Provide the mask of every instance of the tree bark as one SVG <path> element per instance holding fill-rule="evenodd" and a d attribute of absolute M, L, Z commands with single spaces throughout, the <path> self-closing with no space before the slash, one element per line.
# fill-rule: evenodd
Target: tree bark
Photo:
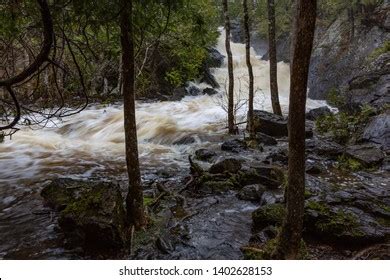
<path fill-rule="evenodd" d="M 305 116 L 307 89 L 307 83 L 310 63 L 310 59 L 313 45 L 316 17 L 316 0 L 297 0 L 296 15 L 296 24 L 294 31 L 295 42 L 292 65 L 290 94 L 289 117 L 288 127 L 289 129 L 289 150 L 288 185 L 286 191 L 287 213 L 279 237 L 278 244 L 274 253 L 274 258 L 281 259 L 295 259 L 298 257 L 302 236 L 304 209 L 305 169 Z"/>
<path fill-rule="evenodd" d="M 249 14 L 248 9 L 247 0 L 243 0 L 244 20 L 245 35 L 246 51 L 246 62 L 248 70 L 249 78 L 249 94 L 248 125 L 250 137 L 252 139 L 256 138 L 255 137 L 255 133 L 253 124 L 254 120 L 254 111 L 253 113 L 254 107 L 254 77 L 253 70 L 250 58 L 251 39 L 250 36 L 250 29 Z"/>
<path fill-rule="evenodd" d="M 230 20 L 228 10 L 228 0 L 223 0 L 224 15 L 225 21 L 225 25 L 226 39 L 225 43 L 228 60 L 229 85 L 228 86 L 228 124 L 229 134 L 236 134 L 235 124 L 234 107 L 234 81 L 233 62 L 233 58 L 230 43 L 231 39 L 230 26 Z"/>
<path fill-rule="evenodd" d="M 277 76 L 277 58 L 276 41 L 275 6 L 274 0 L 268 0 L 267 4 L 268 8 L 268 19 L 269 41 L 269 46 L 270 68 L 270 84 L 271 96 L 272 106 L 274 114 L 282 115 L 279 99 L 278 87 Z"/>
<path fill-rule="evenodd" d="M 124 119 L 125 141 L 125 148 L 127 169 L 129 184 L 128 193 L 126 199 L 127 219 L 128 223 L 136 228 L 142 228 L 146 223 L 144 212 L 143 197 L 139 164 L 137 136 L 135 109 L 135 74 L 134 49 L 132 19 L 132 0 L 121 0 L 120 29 L 121 29 L 122 65 L 121 69 L 122 75 L 122 92 L 124 100 Z"/>

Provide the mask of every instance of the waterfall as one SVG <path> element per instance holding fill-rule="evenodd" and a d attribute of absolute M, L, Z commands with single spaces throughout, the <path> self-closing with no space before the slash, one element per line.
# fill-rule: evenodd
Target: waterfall
<path fill-rule="evenodd" d="M 112 174 L 123 174 L 125 169 L 124 152 L 123 110 L 121 105 L 113 105 L 108 107 L 100 106 L 93 106 L 55 126 L 37 130 L 25 128 L 14 135 L 12 140 L 6 140 L 0 146 L 0 185 L 5 185 L 20 181 L 45 179 L 55 176 L 68 176 L 72 174 L 83 177 L 87 177 L 103 171 Z M 228 70 L 225 62 L 224 67 L 212 69 L 213 74 L 221 86 L 219 93 L 213 96 L 203 95 L 185 97 L 182 101 L 170 102 L 146 103 L 137 102 L 136 106 L 137 126 L 141 164 L 146 168 L 153 168 L 165 165 L 179 166 L 185 164 L 188 152 L 203 145 L 208 145 L 206 136 L 222 134 L 226 132 L 226 113 L 222 107 L 226 95 L 224 91 Z M 255 109 L 272 110 L 269 89 L 269 62 L 260 60 L 252 48 L 251 55 L 255 78 Z M 245 44 L 232 43 L 232 51 L 234 55 L 234 71 L 236 79 L 236 86 L 235 95 L 242 100 L 242 106 L 238 111 L 238 116 L 245 117 L 247 108 L 245 102 L 248 96 L 248 78 L 245 60 Z M 286 114 L 288 107 L 289 81 L 289 65 L 284 63 L 278 63 L 279 92 L 282 109 Z M 189 135 L 194 135 L 195 143 L 190 145 L 172 145 L 176 140 Z M 221 53 L 225 54 L 224 44 L 225 38 L 221 33 L 216 47 Z M 308 108 L 314 108 L 325 104 L 321 101 L 308 100 Z M 192 83 L 200 88 L 207 88 L 206 84 L 196 82 Z"/>

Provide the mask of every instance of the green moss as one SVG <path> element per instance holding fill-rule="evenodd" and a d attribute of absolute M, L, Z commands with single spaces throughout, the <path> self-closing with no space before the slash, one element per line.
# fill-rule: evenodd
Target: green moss
<path fill-rule="evenodd" d="M 304 192 L 305 199 L 312 197 L 314 194 L 312 193 L 307 189 L 305 189 L 305 194 Z"/>
<path fill-rule="evenodd" d="M 305 206 L 306 210 L 307 209 L 316 211 L 322 214 L 327 214 L 329 213 L 329 209 L 327 205 L 311 200 L 308 200 Z"/>
<path fill-rule="evenodd" d="M 376 221 L 381 225 L 385 227 L 390 227 L 390 219 L 388 218 L 387 218 L 380 217 L 376 218 Z"/>
<path fill-rule="evenodd" d="M 224 181 L 213 181 L 205 182 L 203 185 L 204 188 L 208 188 L 214 191 L 218 192 L 222 192 L 230 190 L 234 188 L 234 184 L 233 184 L 228 180 Z"/>
<path fill-rule="evenodd" d="M 236 188 L 238 186 L 234 175 L 229 178 L 230 177 L 223 176 L 225 175 L 218 177 L 220 176 L 209 174 L 211 173 L 204 172 L 202 176 L 200 176 L 197 180 L 197 184 L 199 188 L 203 188 L 212 190 L 213 191 L 222 192 Z"/>
<path fill-rule="evenodd" d="M 145 197 L 145 195 L 143 201 L 145 207 L 150 206 L 154 201 L 154 199 L 149 197 Z"/>
<path fill-rule="evenodd" d="M 388 40 L 384 42 L 384 44 L 380 47 L 376 48 L 369 56 L 369 60 L 374 60 L 383 54 L 390 52 L 390 40 Z"/>
<path fill-rule="evenodd" d="M 273 259 L 273 255 L 276 249 L 278 242 L 278 238 L 276 238 L 269 240 L 269 241 L 259 248 L 255 248 L 247 247 L 242 248 L 243 253 L 246 260 L 269 260 Z M 309 259 L 309 253 L 308 253 L 306 244 L 302 239 L 301 243 L 300 250 L 298 257 L 298 259 L 305 260 L 305 259 Z"/>
<path fill-rule="evenodd" d="M 363 165 L 357 160 L 352 158 L 345 155 L 341 155 L 343 156 L 339 156 L 337 160 L 336 167 L 337 168 L 343 171 L 350 171 L 355 172 L 363 169 Z"/>
<path fill-rule="evenodd" d="M 377 206 L 381 207 L 380 208 L 389 213 L 390 213 L 390 206 L 382 204 L 381 204 Z"/>
<path fill-rule="evenodd" d="M 254 228 L 259 229 L 261 229 L 265 227 L 270 225 L 274 225 L 278 226 L 281 225 L 285 216 L 286 212 L 285 206 L 282 204 L 271 204 L 263 206 L 252 213 L 253 224 Z"/>
<path fill-rule="evenodd" d="M 359 229 L 359 224 L 356 216 L 350 213 L 340 210 L 336 212 L 331 210 L 327 204 L 321 203 L 313 201 L 308 201 L 306 204 L 306 210 L 312 210 L 318 212 L 318 217 L 315 222 L 314 226 L 318 232 L 325 236 L 331 236 L 335 237 L 347 234 L 353 236 L 361 236 L 363 233 Z"/>
<path fill-rule="evenodd" d="M 87 192 L 85 192 L 83 196 L 81 198 L 74 201 L 67 205 L 68 206 L 64 209 L 63 214 L 72 214 L 77 217 L 82 217 L 86 215 L 94 215 L 95 211 L 97 211 L 100 209 L 103 202 L 103 198 L 104 188 L 100 188 L 96 187 L 93 191 Z"/>
<path fill-rule="evenodd" d="M 326 100 L 329 105 L 336 107 L 338 107 L 346 103 L 345 99 L 341 94 L 338 89 L 334 88 L 332 88 L 327 94 L 326 96 Z"/>
<path fill-rule="evenodd" d="M 361 128 L 365 126 L 373 115 L 374 115 L 375 111 L 371 106 L 366 105 L 362 107 L 360 112 L 355 114 L 350 115 L 344 112 L 341 112 L 337 114 L 331 115 L 322 116 L 316 120 L 316 127 L 317 131 L 321 134 L 328 134 L 337 142 L 341 144 L 345 144 L 349 141 L 356 138 L 356 136 Z"/>
<path fill-rule="evenodd" d="M 317 222 L 317 226 L 322 232 L 331 234 L 335 236 L 345 234 L 343 233 L 348 233 L 353 236 L 362 236 L 363 234 L 358 228 L 359 225 L 357 219 L 354 215 L 339 210 L 338 212 L 331 214 L 327 220 L 326 219 L 321 221 Z"/>
<path fill-rule="evenodd" d="M 261 247 L 259 248 L 244 247 L 242 250 L 244 255 L 244 259 L 249 260 L 269 260 L 272 258 L 272 254 L 275 249 L 277 245 L 277 239 L 271 239 Z"/>
<path fill-rule="evenodd" d="M 134 234 L 132 242 L 133 251 L 135 251 L 149 245 L 154 244 L 154 242 L 156 238 L 161 232 L 164 227 L 163 224 L 162 220 L 153 219 L 149 218 L 148 225 L 146 229 L 138 231 L 135 231 Z"/>

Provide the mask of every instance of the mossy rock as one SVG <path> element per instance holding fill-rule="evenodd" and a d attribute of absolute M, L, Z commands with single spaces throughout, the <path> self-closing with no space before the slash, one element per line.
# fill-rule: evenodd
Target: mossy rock
<path fill-rule="evenodd" d="M 270 204 L 261 207 L 252 213 L 253 224 L 253 228 L 256 230 L 260 230 L 270 225 L 276 226 L 280 226 L 282 223 L 285 216 L 286 212 L 285 206 L 282 204 Z"/>
<path fill-rule="evenodd" d="M 277 246 L 278 238 L 275 238 L 270 240 L 258 248 L 249 247 L 245 247 L 241 248 L 242 251 L 244 255 L 244 259 L 249 260 L 269 260 L 274 259 L 273 255 L 275 250 Z M 306 245 L 306 244 L 302 239 L 300 249 L 298 256 L 298 259 L 303 260 L 309 259 L 309 254 Z"/>
<path fill-rule="evenodd" d="M 49 205 L 60 212 L 58 221 L 61 228 L 74 246 L 82 246 L 88 254 L 92 254 L 96 253 L 101 254 L 118 252 L 126 248 L 129 241 L 129 236 L 122 196 L 118 186 L 112 183 L 100 182 L 91 182 L 79 181 L 68 179 L 59 179 L 53 181 L 44 188 L 41 194 Z"/>
<path fill-rule="evenodd" d="M 268 165 L 263 165 L 265 166 L 260 166 L 241 171 L 232 176 L 231 180 L 236 184 L 242 187 L 249 185 L 257 184 L 261 184 L 265 186 L 270 189 L 274 189 L 278 188 L 282 185 L 285 180 L 285 173 L 279 168 L 274 166 Z"/>
<path fill-rule="evenodd" d="M 196 179 L 196 184 L 197 188 L 203 191 L 209 192 L 212 193 L 221 193 L 237 188 L 237 186 L 230 176 L 219 174 L 211 174 L 206 172 L 201 176 Z"/>
<path fill-rule="evenodd" d="M 319 237 L 332 243 L 344 245 L 357 246 L 368 244 L 381 241 L 386 238 L 386 232 L 380 224 L 379 222 L 369 215 L 360 210 L 354 208 L 330 206 L 322 202 L 310 201 L 310 200 L 306 202 L 305 209 L 304 228 L 306 233 Z"/>

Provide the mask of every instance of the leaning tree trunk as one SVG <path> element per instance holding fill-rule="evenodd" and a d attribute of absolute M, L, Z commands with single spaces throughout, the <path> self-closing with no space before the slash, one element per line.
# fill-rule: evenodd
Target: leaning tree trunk
<path fill-rule="evenodd" d="M 230 20 L 228 10 L 228 0 L 223 0 L 224 16 L 225 20 L 225 24 L 226 40 L 225 42 L 228 59 L 228 71 L 229 75 L 228 96 L 228 124 L 229 134 L 236 134 L 235 124 L 234 101 L 234 83 L 233 62 L 233 58 L 230 43 L 231 38 L 230 29 Z"/>
<path fill-rule="evenodd" d="M 249 78 L 249 94 L 248 125 L 250 137 L 250 139 L 254 139 L 255 137 L 254 124 L 253 126 L 254 118 L 254 79 L 253 70 L 250 58 L 250 48 L 251 44 L 250 37 L 250 31 L 249 14 L 248 9 L 247 0 L 243 0 L 244 20 L 245 32 L 246 54 L 246 62 L 248 70 Z"/>
<path fill-rule="evenodd" d="M 278 115 L 282 115 L 279 99 L 278 87 L 277 76 L 277 59 L 276 42 L 275 11 L 275 5 L 274 0 L 268 0 L 267 4 L 268 8 L 268 19 L 269 41 L 269 47 L 270 69 L 270 83 L 271 97 L 273 112 Z"/>
<path fill-rule="evenodd" d="M 122 0 L 121 3 L 122 10 L 120 16 L 121 41 L 122 53 L 122 66 L 121 70 L 122 74 L 122 92 L 124 100 L 124 118 L 125 140 L 125 147 L 127 170 L 129 182 L 129 187 L 126 199 L 127 217 L 128 223 L 136 228 L 142 228 L 145 224 L 145 219 L 143 201 L 143 196 L 139 163 L 136 123 L 135 108 L 135 74 L 134 49 L 132 19 L 132 0 Z"/>
<path fill-rule="evenodd" d="M 314 37 L 316 17 L 316 0 L 297 0 L 296 7 L 296 24 L 294 30 L 295 43 L 291 71 L 291 77 L 290 98 L 288 127 L 289 133 L 289 151 L 288 174 L 288 183 L 286 191 L 287 213 L 279 237 L 278 244 L 274 253 L 274 257 L 280 259 L 297 259 L 301 242 L 303 225 L 304 209 L 305 173 L 305 117 L 307 86 L 307 82 Z"/>

